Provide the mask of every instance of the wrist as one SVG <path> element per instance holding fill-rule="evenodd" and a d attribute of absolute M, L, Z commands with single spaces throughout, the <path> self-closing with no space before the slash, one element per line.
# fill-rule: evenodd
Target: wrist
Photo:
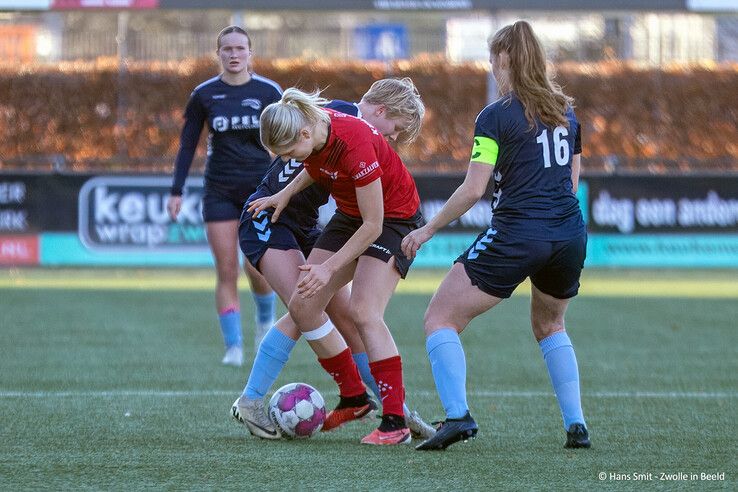
<path fill-rule="evenodd" d="M 330 275 L 332 275 L 336 272 L 338 268 L 334 266 L 331 260 L 335 255 L 330 258 L 321 264 L 327 270 Z"/>
<path fill-rule="evenodd" d="M 432 236 L 435 235 L 435 234 L 438 230 L 437 226 L 436 226 L 429 222 L 424 226 L 421 228 L 428 234 Z"/>

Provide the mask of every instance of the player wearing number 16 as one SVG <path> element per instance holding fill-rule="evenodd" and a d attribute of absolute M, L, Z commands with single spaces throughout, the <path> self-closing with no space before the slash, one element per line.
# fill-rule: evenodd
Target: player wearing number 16
<path fill-rule="evenodd" d="M 579 174 L 581 148 L 578 123 L 573 110 L 573 100 L 548 78 L 543 48 L 527 22 L 520 21 L 499 30 L 490 40 L 490 60 L 501 97 L 483 109 L 477 118 L 471 159 L 465 180 L 428 224 L 409 233 L 402 242 L 402 251 L 409 258 L 440 229 L 462 215 L 483 196 L 490 178 L 494 179 L 491 224 L 457 260 L 433 297 L 425 315 L 426 346 L 435 382 L 447 418 L 435 436 L 420 444 L 418 450 L 443 449 L 455 442 L 475 437 L 478 427 L 469 412 L 466 397 L 466 360 L 459 336 L 471 320 L 509 297 L 515 288 L 527 278 L 531 279 L 531 323 L 534 335 L 540 346 L 561 411 L 567 436 L 566 447 L 589 447 L 590 443 L 581 407 L 577 362 L 571 342 L 565 330 L 564 316 L 569 300 L 577 294 L 586 250 L 586 231 L 575 193 Z"/>

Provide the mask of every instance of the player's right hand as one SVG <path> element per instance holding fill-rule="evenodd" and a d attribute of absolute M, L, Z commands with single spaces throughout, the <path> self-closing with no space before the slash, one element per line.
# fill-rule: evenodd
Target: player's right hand
<path fill-rule="evenodd" d="M 286 207 L 289 202 L 289 197 L 287 197 L 281 192 L 274 195 L 258 198 L 250 202 L 247 211 L 255 218 L 263 211 L 267 209 L 273 209 L 271 220 L 272 223 L 276 223 L 282 210 Z"/>
<path fill-rule="evenodd" d="M 172 221 L 176 221 L 177 217 L 181 210 L 182 202 L 182 195 L 170 195 L 167 202 L 167 210 Z"/>
<path fill-rule="evenodd" d="M 415 258 L 417 250 L 419 250 L 422 244 L 428 241 L 433 235 L 428 229 L 427 225 L 412 231 L 402 239 L 401 248 L 403 253 L 407 258 L 411 259 Z"/>

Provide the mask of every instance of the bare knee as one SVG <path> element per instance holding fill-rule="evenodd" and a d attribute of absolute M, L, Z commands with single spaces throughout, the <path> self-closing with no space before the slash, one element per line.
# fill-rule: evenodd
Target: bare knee
<path fill-rule="evenodd" d="M 531 324 L 534 336 L 538 342 L 554 334 L 555 333 L 565 331 L 565 325 L 563 317 L 559 318 L 547 318 L 544 316 L 538 316 L 534 313 L 531 314 Z"/>
<path fill-rule="evenodd" d="M 299 296 L 295 295 L 290 300 L 288 304 L 288 310 L 291 317 L 301 331 L 306 328 L 309 329 L 315 327 L 309 326 L 310 322 L 311 314 L 307 304 L 304 299 Z"/>
<path fill-rule="evenodd" d="M 441 329 L 452 329 L 461 334 L 467 323 L 464 323 L 460 320 L 453 319 L 446 310 L 439 307 L 437 303 L 431 302 L 426 311 L 424 317 L 424 331 L 426 337 Z"/>
<path fill-rule="evenodd" d="M 368 303 L 358 300 L 352 299 L 349 308 L 349 315 L 352 322 L 360 332 L 365 332 L 372 329 L 372 327 L 383 324 L 383 320 L 382 313 L 378 313 L 375 309 L 371 308 Z"/>
<path fill-rule="evenodd" d="M 558 332 L 565 331 L 565 324 L 564 319 L 569 300 L 567 299 L 558 299 L 544 293 L 532 285 L 531 312 L 531 324 L 534 336 L 538 342 Z"/>

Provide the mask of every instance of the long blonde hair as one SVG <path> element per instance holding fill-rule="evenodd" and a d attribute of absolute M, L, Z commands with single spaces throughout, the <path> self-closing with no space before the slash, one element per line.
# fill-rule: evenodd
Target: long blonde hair
<path fill-rule="evenodd" d="M 398 118 L 408 122 L 407 126 L 398 137 L 398 142 L 409 143 L 415 140 L 420 132 L 425 112 L 425 107 L 421 99 L 420 95 L 411 78 L 407 77 L 400 79 L 396 78 L 382 79 L 374 82 L 361 99 L 369 104 L 385 106 L 388 118 Z"/>
<path fill-rule="evenodd" d="M 546 55 L 541 43 L 533 31 L 529 23 L 525 21 L 518 21 L 502 28 L 489 40 L 489 48 L 492 55 L 498 57 L 502 51 L 509 55 L 509 91 L 513 91 L 525 109 L 525 114 L 531 128 L 535 128 L 535 120 L 539 119 L 547 126 L 570 126 L 565 114 L 569 107 L 573 106 L 573 98 L 565 95 L 559 85 L 554 82 L 547 72 Z"/>
<path fill-rule="evenodd" d="M 260 115 L 260 136 L 262 144 L 272 151 L 285 149 L 297 143 L 301 129 L 307 126 L 312 126 L 320 122 L 330 123 L 330 115 L 320 107 L 330 101 L 320 97 L 320 91 L 306 93 L 292 87 L 285 90 L 280 101 L 268 105 Z"/>

